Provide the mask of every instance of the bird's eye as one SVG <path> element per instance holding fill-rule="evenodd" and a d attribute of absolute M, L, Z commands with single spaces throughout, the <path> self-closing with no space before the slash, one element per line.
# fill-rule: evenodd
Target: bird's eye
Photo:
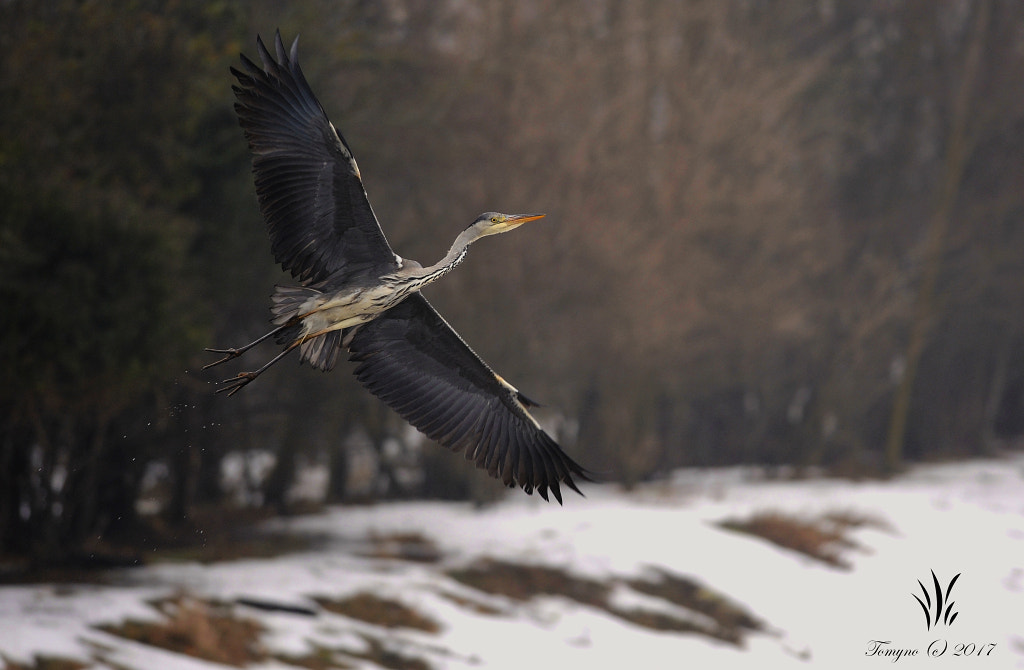
<path fill-rule="evenodd" d="M 496 223 L 499 221 L 499 217 L 495 216 L 494 216 L 490 219 L 492 223 Z"/>

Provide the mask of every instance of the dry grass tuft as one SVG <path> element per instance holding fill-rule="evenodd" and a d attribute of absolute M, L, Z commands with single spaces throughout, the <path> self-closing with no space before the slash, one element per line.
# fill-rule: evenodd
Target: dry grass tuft
<path fill-rule="evenodd" d="M 486 603 L 481 599 L 470 598 L 463 595 L 455 593 L 449 590 L 439 590 L 438 595 L 463 608 L 478 614 L 489 616 L 497 616 L 503 614 L 504 610 Z"/>
<path fill-rule="evenodd" d="M 365 659 L 390 670 L 431 670 L 431 666 L 425 660 L 399 653 L 389 648 L 377 639 L 364 636 L 370 647 L 366 653 L 360 654 L 359 658 Z"/>
<path fill-rule="evenodd" d="M 152 604 L 167 617 L 165 621 L 156 623 L 130 620 L 120 625 L 103 627 L 107 632 L 139 642 L 189 656 L 236 667 L 242 667 L 274 659 L 292 666 L 320 670 L 362 667 L 367 660 L 377 666 L 394 670 L 430 670 L 430 666 L 425 660 L 400 653 L 389 647 L 384 638 L 379 639 L 370 634 L 360 634 L 367 646 L 358 650 L 317 646 L 309 653 L 295 656 L 270 653 L 260 646 L 258 639 L 263 630 L 257 622 L 235 616 L 228 605 L 180 596 Z M 439 624 L 397 601 L 380 598 L 371 594 L 360 594 L 341 600 L 317 599 L 318 603 L 326 610 L 386 628 L 409 628 L 434 633 L 440 630 Z M 39 658 L 36 665 L 24 670 L 81 670 L 88 665 L 45 665 Z"/>
<path fill-rule="evenodd" d="M 369 593 L 360 593 L 342 600 L 317 599 L 318 603 L 327 611 L 387 628 L 408 628 L 433 633 L 439 632 L 441 628 L 437 622 L 398 601 L 379 597 Z"/>
<path fill-rule="evenodd" d="M 885 530 L 891 529 L 884 520 L 848 511 L 827 513 L 817 518 L 802 518 L 778 512 L 769 511 L 759 513 L 746 520 L 728 519 L 719 523 L 720 527 L 757 536 L 777 545 L 800 553 L 840 569 L 850 569 L 850 563 L 841 556 L 844 551 L 858 550 L 863 551 L 867 550 L 848 536 L 848 530 L 869 526 Z"/>
<path fill-rule="evenodd" d="M 158 623 L 130 620 L 116 626 L 104 626 L 103 630 L 122 637 L 182 654 L 232 666 L 241 667 L 264 659 L 265 655 L 260 647 L 258 639 L 262 629 L 255 621 L 234 617 L 227 606 L 183 596 L 154 603 L 155 607 L 166 615 L 166 621 Z"/>
<path fill-rule="evenodd" d="M 526 565 L 496 560 L 482 560 L 470 567 L 448 571 L 449 576 L 473 588 L 492 594 L 498 594 L 522 601 L 541 595 L 563 596 L 581 603 L 601 607 L 606 603 L 610 589 L 609 585 L 598 581 L 571 575 L 563 570 L 544 566 Z"/>
<path fill-rule="evenodd" d="M 709 634 L 709 631 L 693 622 L 676 617 L 664 612 L 635 608 L 628 609 L 611 607 L 607 610 L 622 619 L 634 624 L 651 630 L 667 632 L 703 634 Z M 719 637 L 714 635 L 710 636 Z"/>
<path fill-rule="evenodd" d="M 634 579 L 627 582 L 630 587 L 639 592 L 664 599 L 676 605 L 704 615 L 716 623 L 712 629 L 703 629 L 699 631 L 725 641 L 740 644 L 745 633 L 764 629 L 764 624 L 744 609 L 724 596 L 689 578 L 676 575 L 659 568 L 656 572 L 657 580 Z"/>
<path fill-rule="evenodd" d="M 841 530 L 863 528 L 872 528 L 893 534 L 894 529 L 890 523 L 881 517 L 857 512 L 852 510 L 837 510 L 824 514 L 822 518 L 827 522 L 831 523 Z"/>
<path fill-rule="evenodd" d="M 32 665 L 27 665 L 15 663 L 0 654 L 0 666 L 6 670 L 84 670 L 92 665 L 77 660 L 59 657 L 45 656 L 38 655 L 34 657 L 34 661 Z"/>

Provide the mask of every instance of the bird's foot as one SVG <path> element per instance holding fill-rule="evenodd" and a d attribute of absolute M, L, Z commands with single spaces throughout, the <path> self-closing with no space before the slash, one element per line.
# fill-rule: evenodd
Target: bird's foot
<path fill-rule="evenodd" d="M 240 372 L 237 376 L 223 380 L 218 383 L 224 385 L 216 390 L 216 393 L 222 393 L 226 392 L 228 396 L 233 395 L 257 377 L 258 373 L 252 372 Z"/>
<path fill-rule="evenodd" d="M 240 356 L 245 351 L 242 349 L 231 348 L 225 349 L 220 349 L 206 348 L 205 351 L 218 354 L 224 354 L 224 356 L 218 360 L 204 366 L 202 369 L 205 370 L 216 366 Z"/>

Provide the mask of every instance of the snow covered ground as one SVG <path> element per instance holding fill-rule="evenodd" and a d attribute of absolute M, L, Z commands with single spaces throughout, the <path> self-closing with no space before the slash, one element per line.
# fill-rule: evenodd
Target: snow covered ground
<path fill-rule="evenodd" d="M 188 602 L 217 603 L 233 617 L 259 622 L 261 655 L 249 668 L 325 667 L 536 668 L 646 668 L 927 667 L 1024 668 L 1024 454 L 999 459 L 918 467 L 894 481 L 857 483 L 835 480 L 770 481 L 753 469 L 691 470 L 627 493 L 609 485 L 586 487 L 587 499 L 568 498 L 563 508 L 512 491 L 502 503 L 480 510 L 460 503 L 401 503 L 331 509 L 322 514 L 275 521 L 274 529 L 325 536 L 328 542 L 311 552 L 214 564 L 168 563 L 118 573 L 110 585 L 44 584 L 0 587 L 0 666 L 32 667 L 41 656 L 79 660 L 84 668 L 205 669 L 226 667 L 130 639 L 101 628 L 131 620 L 159 624 Z M 763 630 L 744 633 L 741 645 L 699 634 L 656 629 L 616 614 L 645 611 L 702 624 L 708 617 L 633 586 L 663 574 L 694 581 L 763 622 Z M 721 528 L 724 519 L 743 520 L 766 511 L 794 518 L 817 519 L 836 514 L 875 521 L 847 531 L 855 545 L 839 551 L 848 568 L 832 566 L 751 535 Z M 538 566 L 607 588 L 607 608 L 557 592 L 522 598 L 478 589 L 454 577 L 459 569 L 489 565 L 483 559 L 507 565 Z M 438 624 L 435 628 L 387 627 L 333 611 L 326 603 L 366 593 L 401 604 Z M 919 579 L 933 598 L 932 570 L 944 589 L 954 575 L 961 574 L 949 595 L 956 620 L 927 629 L 924 611 L 911 594 L 924 599 Z M 295 611 L 266 611 L 252 602 L 288 605 Z"/>

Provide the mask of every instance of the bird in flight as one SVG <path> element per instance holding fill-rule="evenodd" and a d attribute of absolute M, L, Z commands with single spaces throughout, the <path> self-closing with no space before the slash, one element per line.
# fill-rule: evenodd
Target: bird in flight
<path fill-rule="evenodd" d="M 274 259 L 300 283 L 276 288 L 272 300 L 273 329 L 245 347 L 207 350 L 224 356 L 203 369 L 232 360 L 272 336 L 284 349 L 261 368 L 224 380 L 218 392 L 234 394 L 296 348 L 301 360 L 325 372 L 334 368 L 341 350 L 346 349 L 360 383 L 428 437 L 465 456 L 509 487 L 520 486 L 528 495 L 535 490 L 547 501 L 549 490 L 561 504 L 560 483 L 579 493 L 574 477 L 589 481 L 588 473 L 560 448 L 528 411 L 535 404 L 487 366 L 422 296 L 420 289 L 445 275 L 464 259 L 470 244 L 485 236 L 507 232 L 545 215 L 484 212 L 457 236 L 444 258 L 429 267 L 400 257 L 391 249 L 366 197 L 359 169 L 346 141 L 329 120 L 300 69 L 297 58 L 297 38 L 287 52 L 278 31 L 275 37 L 276 61 L 258 36 L 257 49 L 262 68 L 242 54 L 242 70 L 230 68 L 237 80 L 235 109 L 251 151 L 257 200 L 268 228 Z"/>

